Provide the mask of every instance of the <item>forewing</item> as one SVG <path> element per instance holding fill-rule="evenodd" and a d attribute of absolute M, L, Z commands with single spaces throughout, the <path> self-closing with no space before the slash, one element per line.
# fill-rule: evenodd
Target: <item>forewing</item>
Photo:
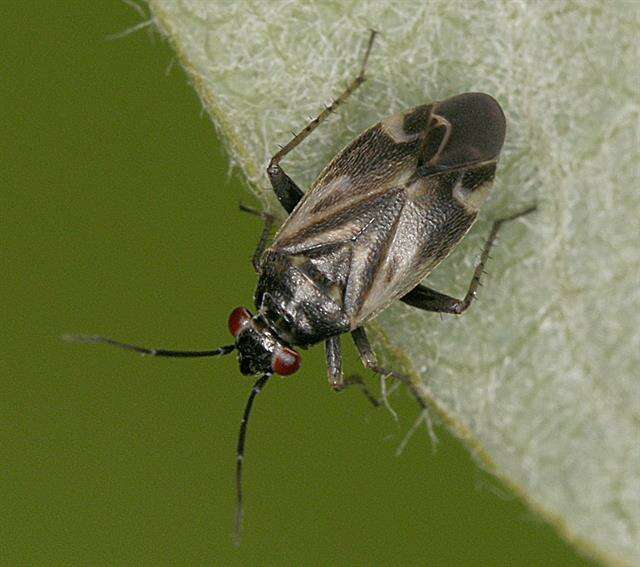
<path fill-rule="evenodd" d="M 300 258 L 296 263 L 309 278 L 315 280 L 319 271 L 329 281 L 339 285 L 342 295 L 339 299 L 354 329 L 416 286 L 450 250 L 471 226 L 476 214 L 452 197 L 452 193 L 463 181 L 463 171 L 446 171 L 425 176 L 417 175 L 417 168 L 439 152 L 445 132 L 438 121 L 433 128 L 432 105 L 424 105 L 391 117 L 369 129 L 346 148 L 327 166 L 281 228 L 271 248 L 279 253 Z M 340 246 L 339 262 L 334 260 L 336 247 Z"/>
<path fill-rule="evenodd" d="M 453 172 L 420 179 L 404 187 L 404 204 L 395 224 L 394 231 L 390 232 L 379 261 L 371 263 L 371 258 L 366 256 L 365 248 L 358 243 L 354 250 L 354 259 L 359 253 L 362 258 L 361 264 L 352 261 L 352 279 L 367 279 L 368 285 L 363 285 L 352 313 L 352 323 L 355 328 L 388 306 L 391 302 L 407 293 L 425 278 L 447 255 L 472 225 L 477 215 L 476 211 L 470 211 L 451 197 L 453 189 L 462 183 L 462 173 Z M 347 290 L 355 289 L 357 285 L 350 285 Z"/>
<path fill-rule="evenodd" d="M 427 131 L 432 105 L 424 105 L 412 109 L 407 112 L 394 115 L 368 129 L 343 150 L 328 164 L 280 229 L 276 239 L 288 243 L 300 240 L 298 236 L 304 234 L 307 227 L 321 223 L 326 219 L 341 216 L 344 212 L 354 208 L 360 202 L 366 202 L 372 195 L 381 194 L 395 187 L 402 186 L 415 171 L 418 153 Z"/>

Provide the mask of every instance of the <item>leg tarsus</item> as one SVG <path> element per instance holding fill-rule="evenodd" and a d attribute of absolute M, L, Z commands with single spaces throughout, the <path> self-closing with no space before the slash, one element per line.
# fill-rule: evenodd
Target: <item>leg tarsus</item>
<path fill-rule="evenodd" d="M 378 31 L 371 28 L 370 30 L 370 34 L 367 46 L 361 67 L 358 77 L 364 78 L 366 68 L 368 61 L 376 35 L 378 35 Z"/>
<path fill-rule="evenodd" d="M 382 381 L 389 377 L 393 378 L 399 382 L 405 384 L 414 395 L 421 406 L 424 407 L 424 403 L 418 394 L 416 388 L 408 377 L 394 371 L 389 370 L 379 366 L 376 355 L 371 346 L 363 326 L 352 331 L 352 337 L 360 355 L 363 365 L 380 376 Z M 383 382 L 382 387 L 383 396 L 382 401 L 393 416 L 397 420 L 397 413 L 389 406 Z"/>
<path fill-rule="evenodd" d="M 371 404 L 376 408 L 382 405 L 382 401 L 374 396 L 369 390 L 363 380 L 360 376 L 354 374 L 349 376 L 343 380 L 342 390 L 350 386 L 357 386 Z"/>

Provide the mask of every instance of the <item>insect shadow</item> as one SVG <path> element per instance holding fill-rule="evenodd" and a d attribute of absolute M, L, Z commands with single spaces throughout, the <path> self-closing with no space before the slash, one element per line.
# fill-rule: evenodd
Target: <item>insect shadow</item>
<path fill-rule="evenodd" d="M 304 193 L 280 166 L 281 160 L 302 142 L 365 81 L 366 66 L 377 32 L 371 31 L 359 74 L 343 92 L 272 157 L 266 171 L 277 199 L 289 215 L 268 247 L 269 236 L 275 217 L 241 206 L 264 219 L 264 228 L 252 261 L 259 278 L 254 296 L 255 314 L 240 306 L 229 315 L 228 326 L 235 343 L 212 350 L 180 351 L 141 347 L 100 336 L 72 335 L 64 338 L 77 342 L 106 344 L 150 356 L 169 357 L 216 357 L 236 351 L 241 374 L 259 376 L 249 395 L 242 418 L 237 444 L 236 481 L 237 492 L 236 535 L 240 535 L 243 513 L 242 473 L 247 426 L 254 400 L 273 374 L 288 376 L 300 369 L 301 355 L 294 349 L 324 342 L 330 387 L 337 391 L 354 384 L 360 387 L 374 405 L 378 404 L 359 377 L 343 377 L 340 336 L 350 332 L 365 367 L 378 374 L 409 382 L 402 374 L 380 367 L 363 326 L 396 300 L 426 311 L 461 315 L 473 303 L 488 256 L 502 225 L 534 211 L 536 206 L 494 221 L 464 299 L 457 299 L 428 288 L 420 283 L 454 248 L 473 225 L 492 185 L 506 130 L 506 119 L 498 102 L 487 94 L 471 92 L 412 108 L 371 126 L 334 157 Z"/>

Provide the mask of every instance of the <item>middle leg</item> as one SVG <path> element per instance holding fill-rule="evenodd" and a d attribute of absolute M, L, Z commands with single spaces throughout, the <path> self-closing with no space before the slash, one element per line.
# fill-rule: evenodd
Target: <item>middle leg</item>
<path fill-rule="evenodd" d="M 366 368 L 380 375 L 392 377 L 407 385 L 412 388 L 412 385 L 408 377 L 391 370 L 385 369 L 378 364 L 377 357 L 370 343 L 365 331 L 364 327 L 360 327 L 351 332 L 353 340 L 360 355 L 361 361 Z"/>

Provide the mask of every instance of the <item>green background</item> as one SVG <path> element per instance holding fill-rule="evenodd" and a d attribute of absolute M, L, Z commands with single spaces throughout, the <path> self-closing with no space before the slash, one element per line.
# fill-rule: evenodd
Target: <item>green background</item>
<path fill-rule="evenodd" d="M 440 442 L 434 453 L 422 427 L 399 458 L 394 451 L 419 412 L 415 402 L 402 391 L 391 400 L 400 420 L 396 423 L 385 409 L 373 410 L 357 391 L 334 394 L 327 386 L 321 347 L 305 353 L 302 372 L 287 379 L 274 378 L 256 404 L 247 444 L 245 533 L 240 549 L 233 546 L 235 444 L 240 417 L 252 381 L 240 375 L 233 357 L 216 360 L 153 360 L 102 347 L 67 344 L 58 339 L 64 332 L 99 333 L 156 347 L 205 349 L 230 342 L 225 322 L 232 307 L 250 304 L 256 279 L 249 260 L 261 228 L 257 220 L 238 211 L 238 201 L 253 202 L 238 176 L 230 175 L 229 163 L 213 129 L 166 42 L 146 30 L 112 41 L 107 36 L 139 23 L 140 17 L 124 2 L 4 3 L 0 13 L 2 50 L 1 109 L 3 362 L 1 560 L 7 564 L 229 564 L 578 565 L 586 562 L 502 485 L 477 467 L 466 449 L 442 427 L 435 427 Z M 346 369 L 359 369 L 352 347 L 347 348 Z"/>

